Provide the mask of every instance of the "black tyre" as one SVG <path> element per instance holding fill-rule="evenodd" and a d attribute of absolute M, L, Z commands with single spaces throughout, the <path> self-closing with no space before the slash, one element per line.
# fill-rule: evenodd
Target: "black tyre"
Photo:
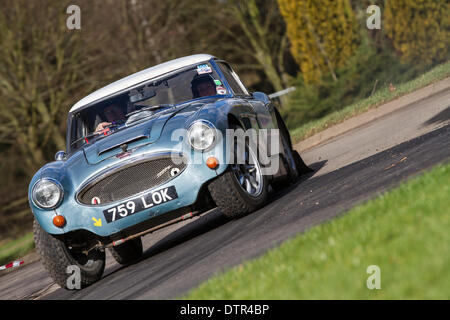
<path fill-rule="evenodd" d="M 113 247 L 109 248 L 110 253 L 119 264 L 124 265 L 128 265 L 138 260 L 142 257 L 143 253 L 143 247 L 141 237 L 139 237 L 128 241 L 120 245 Z"/>
<path fill-rule="evenodd" d="M 70 266 L 76 266 L 80 269 L 81 289 L 99 280 L 104 272 L 105 264 L 105 252 L 97 250 L 91 250 L 88 255 L 83 254 L 80 249 L 69 248 L 65 243 L 62 238 L 51 235 L 44 231 L 36 220 L 34 220 L 33 227 L 34 235 L 34 239 L 37 251 L 41 258 L 41 262 L 54 281 L 63 288 L 67 288 L 67 279 L 72 275 L 67 268 Z"/>
<path fill-rule="evenodd" d="M 314 170 L 308 167 L 304 162 L 299 153 L 295 150 L 293 150 L 293 154 L 296 164 L 297 169 L 299 173 L 299 175 L 302 175 L 311 172 L 315 171 Z"/>
<path fill-rule="evenodd" d="M 272 188 L 277 191 L 285 188 L 291 184 L 296 182 L 299 178 L 301 173 L 299 171 L 297 167 L 298 162 L 297 157 L 298 153 L 294 150 L 292 150 L 291 146 L 288 141 L 285 135 L 286 134 L 284 130 L 280 130 L 281 139 L 283 151 L 284 151 L 284 155 L 280 157 L 282 164 L 286 170 L 287 174 L 286 178 L 281 180 L 273 181 L 271 184 Z"/>
<path fill-rule="evenodd" d="M 286 133 L 282 132 L 282 136 L 281 137 L 284 150 L 284 160 L 288 174 L 287 180 L 290 182 L 295 182 L 299 179 L 300 173 L 297 167 L 298 161 L 293 149 L 291 147 L 285 135 Z"/>
<path fill-rule="evenodd" d="M 246 152 L 243 156 L 244 163 L 238 163 L 241 161 L 237 161 L 235 156 L 234 163 L 229 165 L 231 169 L 210 183 L 208 188 L 212 198 L 222 213 L 230 218 L 239 218 L 255 210 L 263 205 L 267 199 L 268 193 L 267 189 L 268 185 L 267 177 L 263 173 L 262 168 L 257 157 L 257 150 L 253 150 L 247 143 L 244 144 L 239 142 L 235 144 L 235 155 L 242 154 L 241 152 Z"/>
<path fill-rule="evenodd" d="M 291 138 L 288 130 L 278 111 L 276 111 L 276 115 L 283 148 L 284 152 L 284 157 L 280 160 L 282 160 L 287 172 L 287 179 L 280 181 L 276 181 L 272 183 L 272 187 L 276 190 L 282 189 L 295 182 L 299 180 L 300 176 L 313 171 L 306 165 L 298 152 L 293 148 Z"/>

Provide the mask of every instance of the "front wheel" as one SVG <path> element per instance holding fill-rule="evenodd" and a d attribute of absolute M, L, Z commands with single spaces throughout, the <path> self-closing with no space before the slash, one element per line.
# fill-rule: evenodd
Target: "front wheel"
<path fill-rule="evenodd" d="M 33 225 L 34 239 L 37 251 L 41 258 L 41 262 L 54 281 L 62 288 L 68 288 L 67 283 L 68 278 L 73 274 L 68 267 L 75 266 L 79 268 L 80 272 L 80 287 L 83 288 L 99 280 L 104 272 L 105 264 L 105 251 L 91 250 L 87 255 L 81 252 L 81 248 L 68 247 L 61 237 L 54 236 L 45 232 L 35 219 Z"/>
<path fill-rule="evenodd" d="M 209 184 L 208 188 L 214 201 L 222 213 L 230 218 L 239 218 L 257 209 L 263 205 L 267 199 L 268 194 L 267 189 L 268 183 L 257 157 L 257 150 L 253 150 L 247 143 L 243 144 L 235 143 L 234 150 L 234 163 L 230 165 L 230 170 L 225 173 Z"/>

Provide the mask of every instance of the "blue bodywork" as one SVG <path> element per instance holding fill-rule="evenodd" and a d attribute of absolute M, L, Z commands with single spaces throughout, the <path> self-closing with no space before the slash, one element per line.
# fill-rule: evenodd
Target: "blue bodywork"
<path fill-rule="evenodd" d="M 108 237 L 119 233 L 123 230 L 134 226 L 166 213 L 194 204 L 201 196 L 202 187 L 227 170 L 227 164 L 222 163 L 213 171 L 204 164 L 209 156 L 223 153 L 223 144 L 219 142 L 210 150 L 203 152 L 184 148 L 184 155 L 188 160 L 188 165 L 183 172 L 171 180 L 153 189 L 160 189 L 170 186 L 175 186 L 178 198 L 155 207 L 146 209 L 122 219 L 107 224 L 103 211 L 127 200 L 123 199 L 115 203 L 92 205 L 81 204 L 77 199 L 77 192 L 91 180 L 120 165 L 170 152 L 179 147 L 180 141 L 173 141 L 172 133 L 177 129 L 183 128 L 187 129 L 193 121 L 201 119 L 209 121 L 225 135 L 225 130 L 230 126 L 230 120 L 237 122 L 244 128 L 265 129 L 278 128 L 275 110 L 266 95 L 260 93 L 242 97 L 236 96 L 213 58 L 209 62 L 216 70 L 229 94 L 197 99 L 177 105 L 172 109 L 165 111 L 146 121 L 103 138 L 95 143 L 85 145 L 74 152 L 68 154 L 64 160 L 51 162 L 42 167 L 31 180 L 29 190 L 29 202 L 34 216 L 44 230 L 51 234 L 63 234 L 78 230 L 86 230 L 100 237 Z M 49 178 L 59 181 L 64 192 L 62 203 L 55 209 L 47 210 L 40 209 L 33 201 L 31 192 L 35 183 L 41 178 Z M 115 157 L 122 152 L 120 144 L 140 136 L 144 138 L 129 143 L 128 149 L 133 151 L 129 156 L 122 158 Z M 55 215 L 65 216 L 66 223 L 61 229 L 53 225 L 52 220 Z M 201 163 L 189 161 L 195 156 L 202 159 Z"/>

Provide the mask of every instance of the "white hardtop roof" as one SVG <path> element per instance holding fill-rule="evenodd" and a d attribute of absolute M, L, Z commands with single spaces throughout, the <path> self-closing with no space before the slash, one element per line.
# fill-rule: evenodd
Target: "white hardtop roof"
<path fill-rule="evenodd" d="M 106 86 L 90 94 L 79 101 L 70 109 L 70 112 L 75 111 L 91 103 L 138 84 L 145 81 L 181 68 L 191 65 L 205 62 L 216 57 L 206 54 L 198 54 L 176 59 L 154 66 L 131 75 L 121 79 Z"/>

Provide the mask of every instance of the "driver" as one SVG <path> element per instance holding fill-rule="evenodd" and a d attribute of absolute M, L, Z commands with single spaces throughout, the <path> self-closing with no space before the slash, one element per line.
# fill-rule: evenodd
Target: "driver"
<path fill-rule="evenodd" d="M 115 121 L 125 121 L 126 117 L 123 111 L 119 106 L 115 104 L 110 104 L 112 105 L 107 106 L 103 111 L 106 118 L 107 122 L 102 122 L 98 124 L 95 130 L 95 133 L 99 132 L 103 130 L 108 126 L 112 124 Z"/>
<path fill-rule="evenodd" d="M 216 87 L 214 81 L 214 80 L 211 76 L 207 74 L 202 74 L 204 75 L 196 75 L 191 82 L 191 88 L 193 95 L 194 98 L 196 98 L 216 95 Z"/>

